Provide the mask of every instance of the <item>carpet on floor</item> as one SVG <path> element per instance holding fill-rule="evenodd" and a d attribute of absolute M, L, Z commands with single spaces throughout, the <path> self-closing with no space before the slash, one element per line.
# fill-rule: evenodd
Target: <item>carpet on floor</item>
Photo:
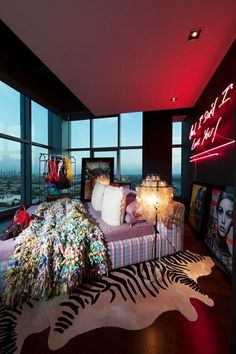
<path fill-rule="evenodd" d="M 159 260 L 155 260 L 121 268 L 113 271 L 99 279 L 83 284 L 70 295 L 59 296 L 45 302 L 32 300 L 14 309 L 5 306 L 3 302 L 0 303 L 0 353 L 20 353 L 25 339 L 33 333 L 39 333 L 50 327 L 48 339 L 48 349 L 55 350 L 62 348 L 74 337 L 97 328 L 106 327 L 117 327 L 129 330 L 137 330 L 149 326 L 164 312 L 177 310 L 190 321 L 197 321 L 198 315 L 190 299 L 196 299 L 211 307 L 215 303 L 204 292 L 197 283 L 197 279 L 201 276 L 206 276 L 210 274 L 214 263 L 210 257 L 204 256 L 188 251 L 182 251 L 173 255 L 164 257 Z"/>

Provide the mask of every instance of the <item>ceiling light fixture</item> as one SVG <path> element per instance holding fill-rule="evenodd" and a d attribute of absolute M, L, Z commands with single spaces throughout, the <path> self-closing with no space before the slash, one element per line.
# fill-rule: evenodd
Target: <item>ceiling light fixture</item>
<path fill-rule="evenodd" d="M 171 97 L 170 100 L 172 102 L 176 102 L 177 101 L 177 97 Z"/>
<path fill-rule="evenodd" d="M 188 39 L 190 41 L 196 40 L 200 38 L 200 35 L 202 30 L 199 28 L 200 29 L 195 29 L 190 31 Z"/>

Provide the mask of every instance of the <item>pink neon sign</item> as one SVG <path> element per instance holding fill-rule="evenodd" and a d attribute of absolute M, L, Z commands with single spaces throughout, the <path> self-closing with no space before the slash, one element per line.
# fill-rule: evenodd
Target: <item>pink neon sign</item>
<path fill-rule="evenodd" d="M 233 108 L 232 108 L 234 93 L 234 84 L 232 83 L 226 87 L 218 97 L 212 102 L 209 110 L 205 111 L 195 123 L 191 127 L 189 135 L 189 139 L 191 142 L 191 151 L 196 153 L 190 157 L 190 161 L 193 162 L 198 160 L 202 160 L 204 155 L 209 156 L 219 156 L 219 153 L 210 154 L 209 152 L 223 147 L 234 143 L 235 142 L 232 135 L 232 114 Z"/>
<path fill-rule="evenodd" d="M 200 156 L 195 158 L 191 158 L 193 159 L 189 162 L 193 162 L 209 158 L 214 156 L 218 156 L 220 154 L 218 153 L 211 153 L 203 156 Z"/>

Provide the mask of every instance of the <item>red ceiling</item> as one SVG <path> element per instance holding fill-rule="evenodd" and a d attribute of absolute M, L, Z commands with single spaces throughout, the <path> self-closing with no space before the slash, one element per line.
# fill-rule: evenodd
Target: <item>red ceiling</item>
<path fill-rule="evenodd" d="M 225 54 L 236 37 L 236 0 L 200 0 L 195 2 L 187 0 L 97 0 L 92 1 L 80 0 L 35 1 L 27 0 L 16 1 L 12 0 L 0 0 L 0 17 L 17 35 L 79 99 L 96 115 L 108 115 L 122 112 L 160 110 L 193 107 L 196 101 Z M 202 27 L 201 40 L 191 42 L 187 41 L 189 30 Z M 177 102 L 169 102 L 172 96 L 178 96 Z"/>

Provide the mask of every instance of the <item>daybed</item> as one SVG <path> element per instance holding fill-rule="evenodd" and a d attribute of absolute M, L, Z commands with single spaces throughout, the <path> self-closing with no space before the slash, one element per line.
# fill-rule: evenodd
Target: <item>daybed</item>
<path fill-rule="evenodd" d="M 112 266 L 113 269 L 149 260 L 167 255 L 173 254 L 183 249 L 184 221 L 184 213 L 185 209 L 183 204 L 173 200 L 173 214 L 167 217 L 165 221 L 159 222 L 158 220 L 157 225 L 158 232 L 155 238 L 154 226 L 155 225 L 140 221 L 132 223 L 124 223 L 119 226 L 112 226 L 103 221 L 101 217 L 101 212 L 95 210 L 90 202 L 85 204 L 90 215 L 94 218 L 96 223 L 101 229 L 105 235 L 108 242 L 109 253 Z M 154 244 L 156 240 L 156 248 Z M 154 253 L 156 249 L 156 255 Z"/>
<path fill-rule="evenodd" d="M 97 211 L 90 202 L 84 203 L 83 206 L 88 213 L 92 222 L 97 228 L 92 227 L 89 235 L 90 239 L 83 243 L 82 246 L 78 243 L 78 247 L 87 247 L 92 255 L 92 263 L 96 265 L 99 263 L 100 269 L 96 268 L 97 274 L 103 274 L 106 270 L 104 265 L 105 257 L 104 249 L 98 243 L 103 239 L 100 233 L 100 229 L 105 237 L 105 241 L 111 263 L 108 269 L 113 269 L 149 260 L 177 252 L 183 249 L 184 219 L 184 205 L 173 200 L 173 211 L 171 216 L 167 216 L 165 220 L 157 224 L 158 233 L 155 235 L 153 224 L 149 224 L 144 221 L 140 221 L 133 223 L 129 223 L 125 222 L 118 226 L 114 226 L 110 225 L 103 220 L 101 211 Z M 28 242 L 30 239 L 27 229 L 14 240 L 0 241 L 0 282 L 2 283 L 4 273 L 12 262 L 10 259 L 16 246 L 19 242 L 27 251 L 32 256 L 32 249 L 28 250 L 25 244 L 25 237 L 28 237 Z M 54 296 L 62 293 L 61 289 L 64 284 L 60 285 L 56 291 L 54 286 L 54 293 L 45 293 L 40 294 L 39 298 Z M 41 216 L 45 214 L 45 208 L 53 203 L 59 203 L 57 200 L 52 202 L 43 202 L 41 209 Z M 71 278 L 71 284 L 75 284 L 83 278 L 79 277 L 75 282 L 73 272 Z M 30 214 L 35 213 L 35 206 L 28 208 Z M 92 252 L 91 242 L 97 245 L 96 251 Z M 70 215 L 70 220 L 73 220 L 73 212 L 68 208 Z M 67 289 L 62 288 L 64 292 L 72 289 L 66 284 Z M 41 241 L 42 247 L 45 247 L 44 241 Z M 102 255 L 97 264 L 96 257 L 98 258 Z M 76 205 L 76 201 L 72 199 L 72 203 Z M 59 201 L 63 204 L 63 198 Z M 92 234 L 96 234 L 95 240 Z M 80 266 L 73 268 L 78 270 Z M 46 284 L 43 282 L 41 288 Z M 50 269 L 46 269 L 50 274 Z M 30 226 L 32 232 L 33 226 Z M 101 250 L 99 255 L 99 246 Z M 60 264 L 58 264 L 58 269 L 60 268 Z M 60 221 L 60 217 L 56 216 Z M 156 241 L 156 248 L 154 245 Z M 29 275 L 31 273 L 27 270 Z M 11 287 L 13 288 L 13 281 Z M 75 250 L 75 244 L 73 246 Z"/>

